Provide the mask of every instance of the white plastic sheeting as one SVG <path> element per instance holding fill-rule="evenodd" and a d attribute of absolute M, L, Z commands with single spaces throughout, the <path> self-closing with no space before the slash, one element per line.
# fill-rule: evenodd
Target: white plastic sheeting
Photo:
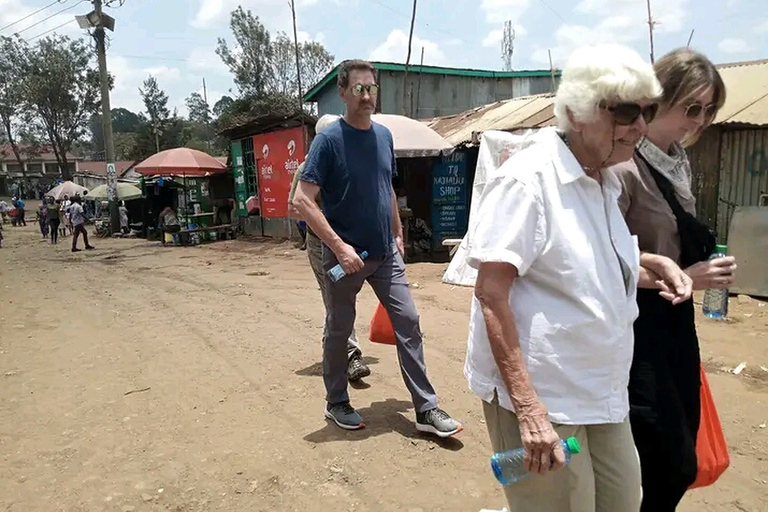
<path fill-rule="evenodd" d="M 486 131 L 481 138 L 476 171 L 473 183 L 468 226 L 468 230 L 451 261 L 448 268 L 444 274 L 442 281 L 447 284 L 472 287 L 475 285 L 477 270 L 468 265 L 467 259 L 469 247 L 477 219 L 480 200 L 486 184 L 510 156 L 530 145 L 534 142 L 532 135 L 536 131 L 528 131 L 522 134 L 516 134 L 500 131 Z"/>

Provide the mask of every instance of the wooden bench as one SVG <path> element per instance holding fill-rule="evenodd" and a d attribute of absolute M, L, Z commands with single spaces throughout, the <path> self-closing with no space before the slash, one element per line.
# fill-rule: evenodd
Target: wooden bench
<path fill-rule="evenodd" d="M 194 228 L 195 229 L 181 229 L 177 234 L 179 235 L 179 239 L 182 245 L 187 245 L 191 240 L 191 234 L 196 233 L 209 233 L 213 232 L 218 233 L 224 232 L 225 233 L 230 233 L 231 238 L 234 238 L 234 231 L 231 224 L 221 224 L 223 225 L 218 225 Z"/>

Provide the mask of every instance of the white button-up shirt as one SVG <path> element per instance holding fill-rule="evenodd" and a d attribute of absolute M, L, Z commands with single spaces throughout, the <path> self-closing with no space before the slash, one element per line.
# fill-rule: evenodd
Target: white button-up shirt
<path fill-rule="evenodd" d="M 477 268 L 483 262 L 503 262 L 516 266 L 519 275 L 510 290 L 509 303 L 514 315 L 525 364 L 534 388 L 554 423 L 579 425 L 617 423 L 625 421 L 629 409 L 627 388 L 633 351 L 633 323 L 637 316 L 636 293 L 639 270 L 639 251 L 636 240 L 629 232 L 616 202 L 622 187 L 610 170 L 603 171 L 603 186 L 587 175 L 554 129 L 544 129 L 534 135 L 536 143 L 511 157 L 487 184 L 480 202 L 477 226 L 470 239 L 469 264 Z M 474 296 L 471 311 L 465 373 L 470 389 L 489 403 L 497 392 L 501 407 L 513 410 L 512 402 L 492 353 L 481 308 Z"/>

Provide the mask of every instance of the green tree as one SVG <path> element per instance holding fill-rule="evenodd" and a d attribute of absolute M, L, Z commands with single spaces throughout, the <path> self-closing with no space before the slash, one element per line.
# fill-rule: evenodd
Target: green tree
<path fill-rule="evenodd" d="M 99 72 L 92 64 L 92 50 L 83 40 L 72 40 L 65 36 L 53 35 L 40 40 L 26 52 L 22 61 L 24 106 L 31 115 L 30 126 L 41 131 L 49 142 L 58 164 L 63 179 L 71 179 L 68 155 L 75 143 L 81 139 L 88 130 L 88 122 L 91 116 L 99 108 L 100 92 Z"/>
<path fill-rule="evenodd" d="M 296 52 L 294 42 L 285 33 L 279 32 L 271 44 L 271 52 L 268 91 L 275 94 L 298 97 L 298 78 L 296 66 Z M 334 57 L 323 45 L 317 42 L 305 42 L 299 44 L 300 65 L 302 86 L 305 92 L 322 78 L 333 67 Z"/>
<path fill-rule="evenodd" d="M 212 111 L 213 115 L 217 118 L 230 109 L 235 101 L 232 97 L 225 95 L 220 98 L 214 105 Z"/>
<path fill-rule="evenodd" d="M 257 97 L 263 95 L 266 91 L 269 80 L 269 74 L 271 54 L 270 35 L 268 31 L 259 20 L 250 10 L 246 11 L 239 5 L 236 10 L 231 13 L 230 26 L 235 40 L 236 50 L 229 47 L 225 39 L 219 37 L 216 52 L 234 75 L 234 81 L 242 95 Z"/>
<path fill-rule="evenodd" d="M 211 112 L 207 103 L 199 93 L 193 92 L 185 101 L 185 103 L 189 112 L 188 119 L 193 122 L 203 124 L 208 124 L 211 120 Z"/>
<path fill-rule="evenodd" d="M 25 157 L 28 160 L 40 153 L 40 142 L 30 133 L 24 133 L 28 118 L 23 104 L 24 96 L 24 62 L 29 51 L 25 41 L 19 38 L 0 37 L 0 119 L 3 129 L 1 133 L 3 143 L 10 145 L 13 156 L 21 168 L 23 178 L 26 179 L 26 173 L 24 169 Z M 2 155 L 6 158 L 11 155 Z"/>
<path fill-rule="evenodd" d="M 143 83 L 143 88 L 138 89 L 144 103 L 148 120 L 148 130 L 151 134 L 150 139 L 155 141 L 155 153 L 162 150 L 161 140 L 171 120 L 171 115 L 168 105 L 169 99 L 167 93 L 160 88 L 156 78 L 150 75 Z M 147 131 L 146 126 L 140 133 L 144 132 L 145 136 Z"/>

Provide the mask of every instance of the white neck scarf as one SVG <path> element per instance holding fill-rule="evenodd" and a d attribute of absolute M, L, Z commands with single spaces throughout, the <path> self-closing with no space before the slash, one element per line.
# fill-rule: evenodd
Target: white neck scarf
<path fill-rule="evenodd" d="M 693 199 L 693 195 L 691 189 L 691 167 L 684 148 L 677 142 L 673 143 L 671 150 L 671 155 L 666 153 L 647 138 L 643 138 L 637 147 L 638 151 L 652 167 L 671 182 L 678 196 L 684 199 Z"/>

